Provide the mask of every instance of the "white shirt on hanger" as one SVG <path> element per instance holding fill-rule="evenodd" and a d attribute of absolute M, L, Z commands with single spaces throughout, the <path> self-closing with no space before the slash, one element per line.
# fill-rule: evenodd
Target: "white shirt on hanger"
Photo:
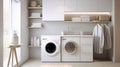
<path fill-rule="evenodd" d="M 104 25 L 97 24 L 94 28 L 93 32 L 94 40 L 93 44 L 94 42 L 94 51 L 99 54 L 102 54 L 103 53 L 104 43 Z"/>

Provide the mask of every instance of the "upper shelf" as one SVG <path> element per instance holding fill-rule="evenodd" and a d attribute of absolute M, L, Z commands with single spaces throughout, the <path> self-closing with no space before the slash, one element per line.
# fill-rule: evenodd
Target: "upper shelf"
<path fill-rule="evenodd" d="M 42 19 L 42 17 L 27 17 L 30 19 Z"/>
<path fill-rule="evenodd" d="M 43 8 L 41 7 L 28 7 L 28 9 L 34 10 L 38 10 Z"/>
<path fill-rule="evenodd" d="M 86 22 L 74 21 L 66 21 L 64 22 L 71 23 L 107 23 L 112 21 L 92 21 Z"/>
<path fill-rule="evenodd" d="M 40 48 L 42 46 L 27 46 L 29 47 Z"/>
<path fill-rule="evenodd" d="M 27 27 L 30 29 L 41 29 L 41 27 Z"/>

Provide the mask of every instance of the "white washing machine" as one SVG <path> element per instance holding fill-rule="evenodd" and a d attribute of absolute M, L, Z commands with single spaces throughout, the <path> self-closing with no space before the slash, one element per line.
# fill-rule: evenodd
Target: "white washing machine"
<path fill-rule="evenodd" d="M 61 60 L 60 53 L 60 36 L 58 35 L 42 35 L 41 38 L 41 61 L 44 62 L 60 62 L 61 61 L 60 58 Z"/>
<path fill-rule="evenodd" d="M 76 61 L 80 61 L 80 38 L 81 37 L 77 36 L 72 35 L 74 36 L 70 35 L 72 36 L 67 35 L 69 36 L 65 35 L 67 36 L 62 36 L 62 62 L 66 62 L 65 61 L 69 62 L 73 61 L 71 62 Z"/>

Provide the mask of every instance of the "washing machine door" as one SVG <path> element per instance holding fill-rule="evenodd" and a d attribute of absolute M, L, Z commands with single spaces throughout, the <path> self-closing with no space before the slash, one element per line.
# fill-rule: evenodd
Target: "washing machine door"
<path fill-rule="evenodd" d="M 54 56 L 59 52 L 59 48 L 58 44 L 54 43 L 56 42 L 50 41 L 47 43 L 46 42 L 45 49 L 45 53 L 46 51 L 47 55 Z"/>
<path fill-rule="evenodd" d="M 70 41 L 72 42 L 68 42 L 65 44 L 65 48 L 64 48 L 67 53 L 69 54 L 73 54 L 77 52 L 77 43 Z"/>

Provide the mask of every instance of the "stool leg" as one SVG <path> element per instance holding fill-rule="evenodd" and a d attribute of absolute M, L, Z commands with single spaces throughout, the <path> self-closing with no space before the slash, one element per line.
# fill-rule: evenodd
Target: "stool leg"
<path fill-rule="evenodd" d="M 13 63 L 14 57 L 14 48 L 12 48 L 12 67 L 13 67 Z"/>
<path fill-rule="evenodd" d="M 12 52 L 12 49 L 10 49 L 10 52 L 8 62 L 7 67 L 9 67 L 10 60 Z"/>
<path fill-rule="evenodd" d="M 15 55 L 17 66 L 18 67 L 18 60 L 16 50 L 14 47 Z"/>

